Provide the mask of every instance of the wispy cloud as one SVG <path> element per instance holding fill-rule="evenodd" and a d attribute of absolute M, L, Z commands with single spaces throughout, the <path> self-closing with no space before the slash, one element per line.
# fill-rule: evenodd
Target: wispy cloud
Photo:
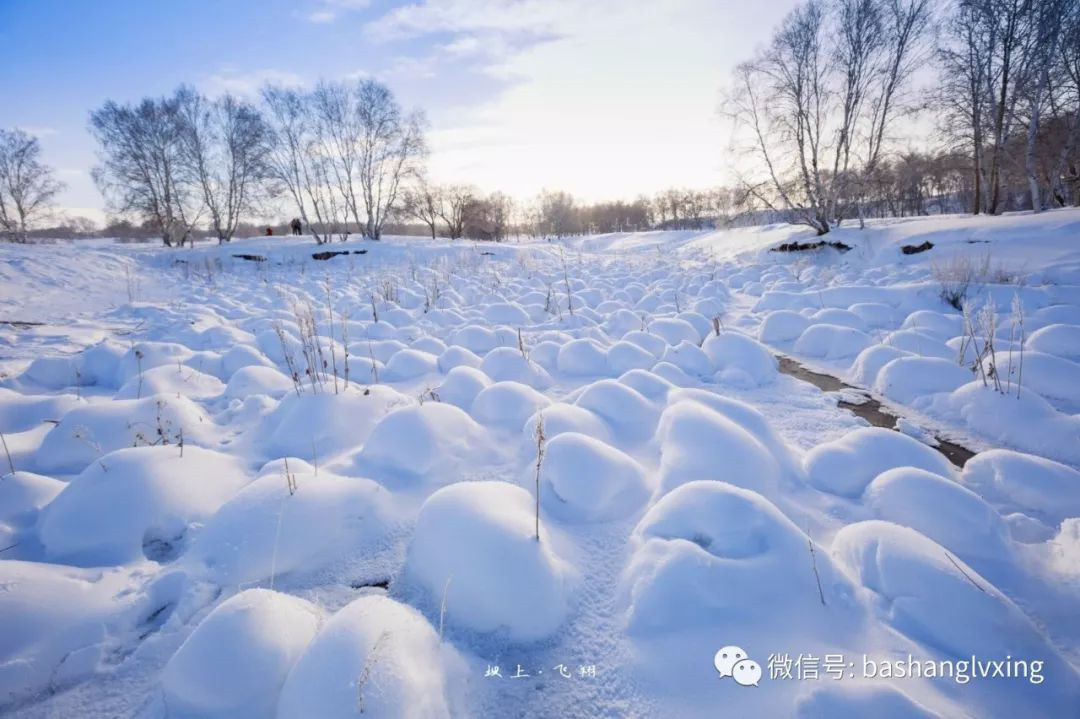
<path fill-rule="evenodd" d="M 42 138 L 58 134 L 58 130 L 52 127 L 37 125 L 21 125 L 16 128 L 27 134 L 38 138 Z"/>
<path fill-rule="evenodd" d="M 371 0 L 322 0 L 317 9 L 307 14 L 306 18 L 309 22 L 317 24 L 325 24 L 335 21 L 341 14 L 357 10 L 363 9 L 369 6 Z"/>
<path fill-rule="evenodd" d="M 241 72 L 231 68 L 225 68 L 201 79 L 196 84 L 201 91 L 212 97 L 216 97 L 226 94 L 231 94 L 249 99 L 257 99 L 260 89 L 267 84 L 297 87 L 305 84 L 304 79 L 295 73 L 273 69 L 265 69 Z"/>

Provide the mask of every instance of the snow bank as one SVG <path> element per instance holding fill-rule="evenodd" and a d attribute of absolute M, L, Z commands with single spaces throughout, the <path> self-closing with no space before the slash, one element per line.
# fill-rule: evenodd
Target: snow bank
<path fill-rule="evenodd" d="M 701 404 L 691 401 L 678 401 L 666 409 L 661 417 L 657 433 L 661 446 L 660 479 L 660 492 L 668 492 L 681 485 L 694 480 L 707 479 L 720 480 L 741 487 L 769 493 L 775 490 L 781 478 L 781 467 L 774 455 L 758 438 L 728 417 Z"/>
<path fill-rule="evenodd" d="M 168 662 L 161 674 L 161 685 L 168 712 L 188 713 L 204 717 L 229 717 L 241 714 L 252 717 L 274 717 L 279 692 L 291 668 L 318 630 L 322 618 L 320 610 L 314 605 L 301 599 L 265 589 L 251 589 L 235 595 L 220 604 L 203 619 Z"/>
<path fill-rule="evenodd" d="M 545 370 L 537 364 L 525 358 L 518 348 L 502 347 L 493 350 L 485 356 L 479 369 L 494 381 L 513 381 L 525 384 L 539 390 L 547 388 L 551 383 L 551 378 Z"/>
<path fill-rule="evenodd" d="M 841 622 L 854 619 L 860 613 L 851 600 L 851 586 L 823 552 L 817 554 L 817 568 L 828 607 L 823 617 L 815 576 L 808 558 L 808 537 L 761 494 L 722 482 L 698 481 L 685 484 L 662 497 L 639 522 L 631 538 L 637 547 L 622 579 L 622 593 L 628 602 L 627 619 L 631 632 L 649 633 L 721 621 L 730 626 L 743 627 L 759 625 L 797 627 L 803 633 L 834 618 Z"/>
<path fill-rule="evenodd" d="M 59 420 L 68 412 L 84 404 L 84 400 L 70 394 L 44 396 L 30 395 L 23 395 L 5 388 L 0 388 L 0 432 L 11 434 L 27 431 L 38 427 L 46 420 Z"/>
<path fill-rule="evenodd" d="M 240 462 L 229 456 L 196 447 L 186 446 L 182 455 L 175 445 L 121 449 L 106 455 L 92 464 L 70 483 L 40 514 L 38 535 L 50 560 L 85 566 L 117 565 L 148 557 L 170 557 L 182 546 L 189 526 L 210 516 L 250 480 Z"/>
<path fill-rule="evenodd" d="M 181 435 L 185 445 L 213 446 L 217 440 L 217 428 L 197 405 L 185 397 L 165 395 L 137 400 L 120 400 L 77 407 L 66 414 L 46 436 L 35 458 L 36 468 L 46 474 L 76 474 L 103 455 L 122 448 L 155 443 L 163 437 L 172 445 L 180 444 Z"/>
<path fill-rule="evenodd" d="M 966 463 L 961 476 L 962 482 L 1004 512 L 1023 512 L 1057 525 L 1067 517 L 1080 517 L 1080 472 L 1064 465 L 1044 458 L 1003 449 L 995 449 L 979 453 Z"/>
<path fill-rule="evenodd" d="M 277 713 L 278 719 L 341 718 L 362 715 L 376 718 L 407 717 L 411 719 L 449 717 L 460 711 L 459 696 L 464 680 L 464 662 L 454 650 L 445 646 L 429 623 L 414 609 L 383 596 L 366 596 L 353 601 L 330 618 L 293 667 L 281 691 Z"/>
<path fill-rule="evenodd" d="M 604 376 L 608 374 L 608 368 L 605 350 L 597 343 L 590 339 L 578 339 L 565 343 L 557 354 L 557 368 L 560 373 L 575 376 Z"/>
<path fill-rule="evenodd" d="M 830 324 L 813 324 L 804 331 L 795 342 L 794 350 L 797 354 L 809 357 L 832 360 L 853 357 L 872 343 L 871 339 L 865 332 L 849 327 Z"/>
<path fill-rule="evenodd" d="M 804 455 L 804 465 L 809 483 L 820 490 L 843 496 L 854 498 L 860 496 L 866 487 L 876 476 L 889 469 L 908 466 L 928 471 L 947 478 L 952 477 L 952 468 L 948 461 L 936 451 L 901 433 L 882 428 L 869 427 L 855 430 L 836 440 L 817 445 Z"/>
<path fill-rule="evenodd" d="M 750 337 L 734 331 L 723 331 L 708 338 L 702 346 L 718 373 L 719 380 L 747 386 L 756 386 L 774 381 L 777 374 L 778 363 L 770 350 Z"/>
<path fill-rule="evenodd" d="M 617 433 L 644 436 L 651 435 L 659 417 L 659 411 L 655 405 L 634 389 L 614 379 L 606 379 L 590 383 L 578 397 L 575 404 L 596 414 L 608 422 Z"/>
<path fill-rule="evenodd" d="M 338 477 L 323 470 L 318 473 L 300 459 L 290 463 L 289 471 L 295 483 L 295 492 L 290 493 L 283 463 L 278 462 L 262 471 L 264 475 L 245 487 L 219 509 L 195 536 L 182 560 L 193 574 L 223 586 L 242 586 L 298 571 L 312 571 L 342 556 L 373 553 L 385 540 L 395 518 L 388 491 L 368 479 Z"/>
<path fill-rule="evenodd" d="M 67 485 L 53 478 L 24 471 L 18 471 L 0 476 L 0 522 L 15 524 L 32 524 L 36 518 L 39 510 L 51 502 Z"/>
<path fill-rule="evenodd" d="M 810 323 L 802 314 L 789 310 L 778 310 L 767 313 L 758 329 L 758 340 L 767 343 L 785 342 L 797 339 L 808 327 Z"/>
<path fill-rule="evenodd" d="M 634 369 L 649 369 L 657 362 L 656 356 L 638 345 L 625 341 L 618 341 L 607 349 L 607 366 L 612 374 L 621 374 Z"/>
<path fill-rule="evenodd" d="M 536 542 L 534 497 L 520 487 L 502 482 L 465 482 L 444 487 L 430 496 L 420 510 L 405 570 L 445 609 L 448 621 L 481 632 L 503 631 L 513 641 L 532 641 L 554 633 L 567 617 L 571 594 L 577 582 L 576 570 L 554 552 L 551 537 L 541 521 L 541 540 Z"/>
<path fill-rule="evenodd" d="M 202 400 L 220 396 L 225 390 L 225 385 L 217 378 L 184 365 L 162 365 L 145 371 L 124 383 L 115 395 L 115 399 L 134 399 L 163 394 L 181 395 L 190 399 Z"/>
<path fill-rule="evenodd" d="M 644 470 L 633 458 L 599 440 L 577 432 L 564 432 L 555 436 L 547 443 L 541 471 L 541 482 L 545 498 L 545 508 L 555 516 L 582 521 L 605 521 L 626 515 L 641 506 L 648 497 L 649 491 Z"/>
<path fill-rule="evenodd" d="M 428 353 L 413 349 L 406 348 L 400 350 L 391 356 L 387 362 L 381 379 L 394 382 L 414 379 L 432 373 L 438 372 L 438 362 L 436 356 Z"/>
<path fill-rule="evenodd" d="M 877 374 L 874 389 L 887 398 L 903 403 L 909 403 L 923 396 L 943 392 L 950 392 L 971 381 L 972 375 L 971 370 L 960 366 L 954 361 L 933 357 L 906 356 L 897 358 L 885 364 Z"/>
<path fill-rule="evenodd" d="M 1052 324 L 1034 331 L 1025 341 L 1025 348 L 1055 355 L 1076 362 L 1080 362 L 1080 325 L 1074 324 Z"/>
<path fill-rule="evenodd" d="M 511 381 L 495 382 L 479 392 L 472 404 L 470 412 L 475 419 L 484 424 L 515 430 L 538 410 L 549 405 L 551 401 L 546 396 L 526 385 Z"/>
<path fill-rule="evenodd" d="M 289 393 L 294 391 L 294 383 L 291 379 L 273 367 L 255 365 L 238 369 L 229 379 L 225 389 L 226 396 L 230 398 L 244 399 L 249 396 L 262 394 L 275 398 L 280 398 Z"/>

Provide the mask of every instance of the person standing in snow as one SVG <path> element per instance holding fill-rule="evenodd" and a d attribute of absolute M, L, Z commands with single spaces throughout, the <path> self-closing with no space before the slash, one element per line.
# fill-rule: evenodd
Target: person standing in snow
<path fill-rule="evenodd" d="M 295 218 L 291 221 L 290 225 L 292 233 L 295 237 L 301 235 L 302 225 L 300 218 Z"/>

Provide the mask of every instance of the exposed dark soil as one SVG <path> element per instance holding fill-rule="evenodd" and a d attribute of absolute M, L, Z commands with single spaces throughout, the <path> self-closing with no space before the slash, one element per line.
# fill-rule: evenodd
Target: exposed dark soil
<path fill-rule="evenodd" d="M 853 248 L 852 247 L 840 241 L 831 241 L 819 240 L 821 241 L 801 243 L 796 241 L 782 244 L 769 250 L 771 252 L 794 252 L 815 250 L 827 247 L 833 248 L 841 252 L 845 252 Z"/>
<path fill-rule="evenodd" d="M 865 395 L 866 400 L 858 404 L 840 399 L 839 406 L 866 420 L 873 426 L 899 431 L 897 427 L 897 416 L 884 409 L 879 401 L 870 395 L 867 391 L 847 384 L 833 376 L 809 370 L 790 358 L 778 355 L 779 369 L 783 373 L 808 382 L 825 392 L 834 392 L 846 389 Z M 934 448 L 956 466 L 960 468 L 976 454 L 972 451 L 953 442 L 934 436 L 938 445 Z"/>
<path fill-rule="evenodd" d="M 929 241 L 925 241 L 919 245 L 905 245 L 901 247 L 902 254 L 911 255 L 927 251 L 933 248 L 934 244 Z"/>

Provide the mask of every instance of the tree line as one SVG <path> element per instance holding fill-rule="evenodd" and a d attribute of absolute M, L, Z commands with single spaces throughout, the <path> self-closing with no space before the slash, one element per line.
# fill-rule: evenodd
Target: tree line
<path fill-rule="evenodd" d="M 942 7 L 928 0 L 806 0 L 786 17 L 763 49 L 736 69 L 724 109 L 736 121 L 754 170 L 739 177 L 740 202 L 803 223 L 823 235 L 846 219 L 862 221 L 866 216 L 964 210 L 977 214 L 1080 204 L 1080 174 L 1077 141 L 1080 134 L 1080 4 L 1073 0 L 957 0 Z M 941 139 L 937 152 L 901 151 L 894 146 L 894 130 L 900 118 L 927 116 L 935 123 Z M 917 87 L 919 69 L 936 68 L 932 88 Z"/>

